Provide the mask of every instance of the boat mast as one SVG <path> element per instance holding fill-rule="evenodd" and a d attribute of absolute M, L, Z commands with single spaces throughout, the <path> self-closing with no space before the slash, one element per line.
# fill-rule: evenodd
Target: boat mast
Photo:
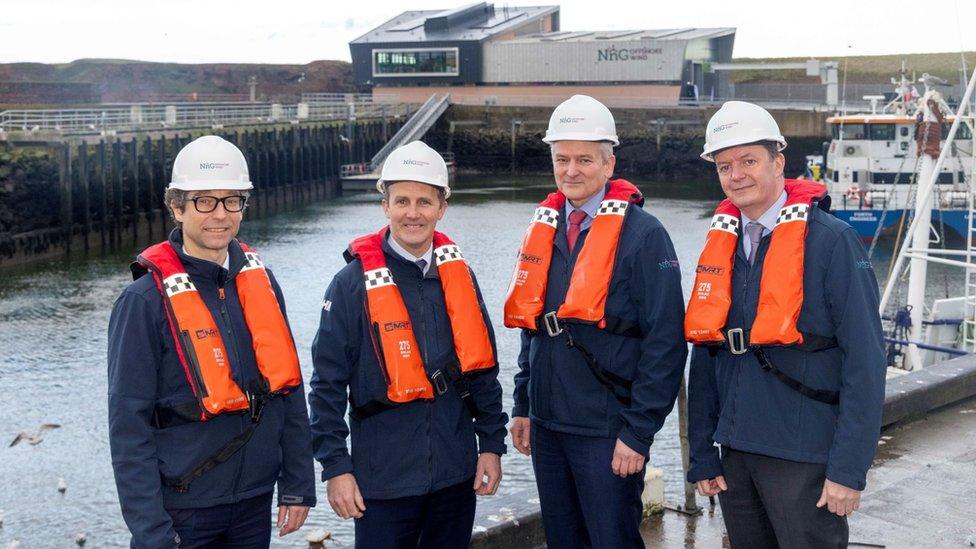
<path fill-rule="evenodd" d="M 916 192 L 915 213 L 915 221 L 910 238 L 914 254 L 911 260 L 907 297 L 912 323 L 909 341 L 922 342 L 924 337 L 925 293 L 927 274 L 927 255 L 930 242 L 931 220 L 931 210 L 921 192 Z M 939 173 L 935 166 L 940 153 L 941 129 L 945 119 L 940 107 L 942 98 L 938 91 L 930 89 L 926 82 L 926 89 L 919 101 L 917 113 L 921 121 L 916 127 L 917 154 L 921 156 L 919 172 L 919 180 L 937 182 Z M 910 343 L 906 357 L 906 369 L 922 368 L 923 364 L 917 346 Z"/>
<path fill-rule="evenodd" d="M 879 313 L 883 315 L 907 257 L 913 259 L 913 267 L 916 256 L 926 262 L 929 258 L 927 254 L 917 254 L 911 249 L 917 237 L 919 246 L 928 246 L 929 224 L 925 224 L 924 232 L 918 228 L 924 215 L 918 213 L 927 211 L 930 222 L 930 203 L 938 176 L 951 148 L 949 144 L 953 141 L 965 114 L 976 87 L 976 70 L 971 77 L 947 137 L 946 144 L 939 153 L 936 161 L 926 177 L 919 179 L 919 186 L 916 203 L 916 212 L 908 231 L 908 237 L 903 241 L 895 259 L 895 263 L 885 287 L 880 303 Z M 913 338 L 915 333 L 921 334 L 921 322 L 922 306 L 913 311 Z M 918 356 L 917 350 L 908 356 Z M 915 275 L 914 267 L 911 275 Z M 922 292 L 924 296 L 924 281 Z"/>

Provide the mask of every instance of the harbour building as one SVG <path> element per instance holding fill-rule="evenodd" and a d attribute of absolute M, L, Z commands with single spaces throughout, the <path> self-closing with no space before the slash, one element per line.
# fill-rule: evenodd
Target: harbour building
<path fill-rule="evenodd" d="M 451 93 L 451 103 L 486 104 L 551 105 L 574 93 L 585 93 L 598 98 L 613 99 L 617 105 L 629 98 L 644 105 L 675 105 L 682 99 L 694 99 L 709 95 L 717 84 L 708 64 L 731 62 L 735 33 L 735 28 L 681 28 L 645 30 L 577 31 L 560 29 L 560 6 L 499 7 L 485 1 L 449 10 L 405 11 L 349 43 L 356 85 L 377 95 L 398 95 L 401 101 L 422 102 L 434 93 Z"/>

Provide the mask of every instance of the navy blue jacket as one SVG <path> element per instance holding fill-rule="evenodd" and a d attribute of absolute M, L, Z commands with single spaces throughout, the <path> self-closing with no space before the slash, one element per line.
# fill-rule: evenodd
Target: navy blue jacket
<path fill-rule="evenodd" d="M 688 475 L 689 483 L 723 474 L 716 443 L 735 449 L 800 462 L 827 464 L 826 478 L 848 487 L 862 491 L 877 446 L 884 394 L 885 370 L 877 280 L 856 231 L 821 208 L 812 208 L 805 245 L 804 268 L 804 298 L 798 322 L 799 331 L 836 339 L 838 347 L 809 353 L 790 347 L 767 347 L 766 355 L 777 368 L 811 388 L 840 392 L 840 405 L 829 405 L 802 395 L 760 367 L 753 353 L 734 355 L 723 349 L 711 356 L 707 348 L 695 346 L 692 356 L 689 386 L 689 433 L 691 465 Z M 755 264 L 751 268 L 739 244 L 733 270 L 733 294 L 727 328 L 750 327 L 755 317 L 764 260 L 772 236 L 768 235 L 760 243 Z"/>
<path fill-rule="evenodd" d="M 362 264 L 357 258 L 338 272 L 326 291 L 319 328 L 312 347 L 314 367 L 309 396 L 314 456 L 323 465 L 322 480 L 352 472 L 365 499 L 389 499 L 426 494 L 473 478 L 479 453 L 504 454 L 507 417 L 501 406 L 501 388 L 497 380 L 497 367 L 471 377 L 470 388 L 481 414 L 473 419 L 450 382 L 446 393 L 429 401 L 415 400 L 360 420 L 351 418 L 346 426 L 347 394 L 358 405 L 387 392 L 387 386 L 370 338 Z M 383 247 L 387 263 L 407 309 L 428 375 L 457 361 L 442 287 L 434 265 L 424 275 L 418 266 L 395 254 L 384 240 Z M 484 303 L 480 304 L 494 349 L 495 339 Z M 347 449 L 346 440 L 351 430 L 352 454 Z M 479 303 L 482 296 L 475 280 Z"/>
<path fill-rule="evenodd" d="M 515 377 L 513 417 L 527 417 L 550 430 L 587 436 L 618 438 L 634 450 L 646 456 L 654 437 L 673 407 L 683 372 L 688 349 L 683 337 L 684 302 L 680 286 L 680 270 L 670 238 L 658 219 L 636 206 L 630 205 L 622 229 L 605 309 L 605 314 L 636 322 L 642 333 L 641 338 L 617 335 L 593 326 L 572 323 L 573 338 L 594 355 L 602 368 L 632 382 L 630 406 L 626 407 L 592 374 L 579 350 L 567 347 L 566 333 L 551 338 L 545 330 L 533 333 L 523 329 L 518 372 Z M 575 261 L 590 230 L 581 231 L 574 253 L 570 256 L 566 240 L 565 212 L 563 208 L 559 215 L 545 298 L 545 312 L 556 311 L 565 298 Z"/>
<path fill-rule="evenodd" d="M 196 422 L 159 429 L 150 424 L 154 408 L 196 402 L 177 355 L 160 294 L 151 275 L 145 275 L 129 285 L 115 302 L 108 329 L 108 412 L 111 455 L 123 517 L 132 535 L 132 547 L 173 547 L 175 534 L 167 509 L 204 508 L 238 501 L 273 491 L 277 483 L 279 504 L 314 506 L 315 502 L 315 482 L 304 387 L 299 387 L 286 396 L 276 396 L 268 402 L 251 440 L 230 459 L 193 481 L 183 494 L 161 484 L 161 476 L 180 476 L 207 458 L 250 424 L 247 414 L 223 414 L 205 422 Z M 232 241 L 229 252 L 230 269 L 182 253 L 182 235 L 177 229 L 169 237 L 189 275 L 211 313 L 228 350 L 233 377 L 240 387 L 245 387 L 259 375 L 249 333 L 237 295 L 234 277 L 246 262 L 237 241 Z M 284 301 L 276 281 L 269 271 L 271 281 L 284 314 Z M 217 291 L 222 287 L 226 298 L 220 301 Z"/>

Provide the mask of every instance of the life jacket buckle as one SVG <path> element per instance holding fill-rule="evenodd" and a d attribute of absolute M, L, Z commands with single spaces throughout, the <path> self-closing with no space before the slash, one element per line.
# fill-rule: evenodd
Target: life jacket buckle
<path fill-rule="evenodd" d="M 545 324 L 547 333 L 550 337 L 554 337 L 562 333 L 563 329 L 560 324 L 559 319 L 556 317 L 557 311 L 552 311 L 543 315 L 543 319 Z"/>
<path fill-rule="evenodd" d="M 438 396 L 443 395 L 447 392 L 448 389 L 446 377 L 441 370 L 437 370 L 431 377 L 435 391 Z"/>
<path fill-rule="evenodd" d="M 734 328 L 727 330 L 726 335 L 729 348 L 732 354 L 737 355 L 741 355 L 747 352 L 748 348 L 746 344 L 744 332 L 743 328 Z"/>

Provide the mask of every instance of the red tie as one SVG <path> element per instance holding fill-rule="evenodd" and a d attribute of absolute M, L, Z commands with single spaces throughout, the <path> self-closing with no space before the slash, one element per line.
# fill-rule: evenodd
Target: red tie
<path fill-rule="evenodd" d="M 569 214 L 569 224 L 567 232 L 567 238 L 568 248 L 571 253 L 574 250 L 577 239 L 581 231 L 581 224 L 588 216 L 586 212 L 580 209 L 576 209 Z"/>

